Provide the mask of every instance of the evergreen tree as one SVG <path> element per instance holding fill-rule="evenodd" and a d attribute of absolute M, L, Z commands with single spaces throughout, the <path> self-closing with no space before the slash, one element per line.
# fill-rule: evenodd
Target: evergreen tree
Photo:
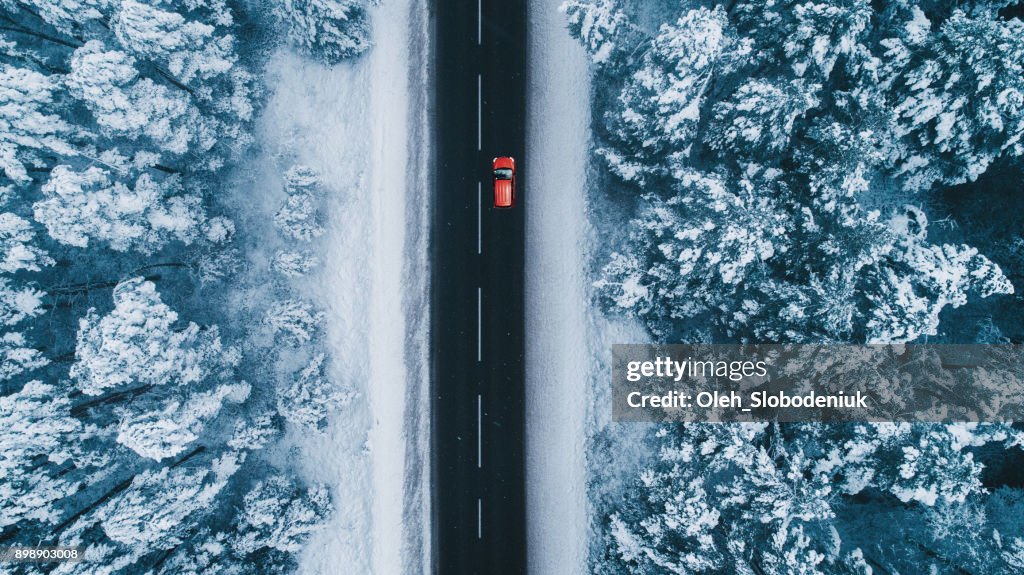
<path fill-rule="evenodd" d="M 329 413 L 352 400 L 352 392 L 345 392 L 334 382 L 324 376 L 323 369 L 325 355 L 319 354 L 312 359 L 307 366 L 298 372 L 278 396 L 278 411 L 287 421 L 314 429 L 322 428 Z"/>
<path fill-rule="evenodd" d="M 238 468 L 238 455 L 228 453 L 213 461 L 210 468 L 186 465 L 144 472 L 135 477 L 127 489 L 95 512 L 95 518 L 106 535 L 112 540 L 134 548 L 136 553 L 160 549 L 170 549 L 181 544 L 198 516 L 209 513 L 218 495 Z"/>
<path fill-rule="evenodd" d="M 96 166 L 79 173 L 63 165 L 54 168 L 49 181 L 42 189 L 45 199 L 34 204 L 35 218 L 46 227 L 53 238 L 62 243 L 83 248 L 88 246 L 90 239 L 107 243 L 115 251 L 136 250 L 146 254 L 156 251 L 173 239 L 189 244 L 194 240 L 204 217 L 198 197 L 182 193 L 179 178 L 170 177 L 158 182 L 148 174 L 142 174 L 131 189 L 119 181 L 112 181 L 108 172 Z"/>
<path fill-rule="evenodd" d="M 25 384 L 20 391 L 0 397 L 0 423 L 5 431 L 0 437 L 0 445 L 3 455 L 0 459 L 0 529 L 27 520 L 56 524 L 61 518 L 60 501 L 79 490 L 72 478 L 56 472 L 57 468 L 71 461 L 76 453 L 75 437 L 82 431 L 82 424 L 68 415 L 69 399 L 60 395 L 55 387 L 35 380 Z"/>
<path fill-rule="evenodd" d="M 195 393 L 184 399 L 176 397 L 163 401 L 141 402 L 137 400 L 127 407 L 120 409 L 117 442 L 142 456 L 158 461 L 176 456 L 182 453 L 199 438 L 207 423 L 218 415 L 226 402 L 240 403 L 248 397 L 251 387 L 244 383 L 220 385 L 208 391 Z"/>
<path fill-rule="evenodd" d="M 262 549 L 270 549 L 293 552 L 298 551 L 309 534 L 315 531 L 332 511 L 329 494 L 324 486 L 315 486 L 309 490 L 298 488 L 286 476 L 276 475 L 260 482 L 245 495 L 237 527 L 238 535 L 232 544 L 235 550 L 242 555 L 248 555 Z"/>
<path fill-rule="evenodd" d="M 0 213 L 0 245 L 3 255 L 0 265 L 0 272 L 7 273 L 14 273 L 22 270 L 33 271 L 40 271 L 43 266 L 48 266 L 54 263 L 44 250 L 38 247 L 29 221 L 22 218 L 12 213 Z"/>
<path fill-rule="evenodd" d="M 625 179 L 643 181 L 643 174 L 657 167 L 659 161 L 670 155 L 688 156 L 701 120 L 701 110 L 705 94 L 713 82 L 717 68 L 727 66 L 725 55 L 734 50 L 740 58 L 744 48 L 737 45 L 730 32 L 723 9 L 710 10 L 701 8 L 687 12 L 673 25 L 663 25 L 639 64 L 621 90 L 610 127 L 621 148 L 604 154 L 612 170 Z"/>
<path fill-rule="evenodd" d="M 77 360 L 70 372 L 79 389 L 89 395 L 99 395 L 107 391 L 131 386 L 196 385 L 211 376 L 221 377 L 239 361 L 237 352 L 222 345 L 216 328 L 202 329 L 193 322 L 181 327 L 177 325 L 178 314 L 163 303 L 153 283 L 138 277 L 121 283 L 113 291 L 115 308 L 108 314 L 102 317 L 93 309 L 81 320 L 76 351 Z"/>
<path fill-rule="evenodd" d="M 271 262 L 271 266 L 273 270 L 288 278 L 296 278 L 304 276 L 320 264 L 320 259 L 310 252 L 306 251 L 279 250 L 274 256 Z"/>
<path fill-rule="evenodd" d="M 344 59 L 359 55 L 371 46 L 366 10 L 367 0 L 276 0 L 274 10 L 287 28 L 289 40 L 298 48 L 328 64 L 335 64 Z"/>
<path fill-rule="evenodd" d="M 626 16 L 620 9 L 616 0 L 598 0 L 594 1 L 574 0 L 567 0 L 558 8 L 566 17 L 570 34 L 579 40 L 589 52 L 594 63 L 616 65 L 628 56 L 639 36 Z"/>
<path fill-rule="evenodd" d="M 972 16 L 957 10 L 934 33 L 915 43 L 896 38 L 887 40 L 889 64 L 880 71 L 888 88 L 885 95 L 896 118 L 895 135 L 905 147 L 890 160 L 893 169 L 905 178 L 906 188 L 927 190 L 936 180 L 951 185 L 975 180 L 996 158 L 1020 156 L 1024 151 L 1024 49 L 1018 40 L 1024 33 L 1024 22 L 1015 18 L 1004 19 L 988 14 Z"/>
<path fill-rule="evenodd" d="M 315 338 L 324 318 L 323 312 L 317 311 L 307 302 L 297 299 L 290 299 L 276 302 L 268 309 L 264 318 L 264 322 L 271 332 L 293 346 L 305 345 Z"/>

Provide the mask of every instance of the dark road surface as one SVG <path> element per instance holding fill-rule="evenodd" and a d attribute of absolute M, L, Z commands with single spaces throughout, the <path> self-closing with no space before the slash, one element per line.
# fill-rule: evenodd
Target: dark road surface
<path fill-rule="evenodd" d="M 529 190 L 523 190 L 525 113 L 526 0 L 435 1 L 436 75 L 435 79 L 436 173 L 432 238 L 432 313 L 434 572 L 440 574 L 520 574 L 526 571 L 525 523 L 523 313 L 524 202 L 529 202 Z M 491 159 L 502 154 L 517 158 L 517 207 L 507 210 L 492 209 Z"/>

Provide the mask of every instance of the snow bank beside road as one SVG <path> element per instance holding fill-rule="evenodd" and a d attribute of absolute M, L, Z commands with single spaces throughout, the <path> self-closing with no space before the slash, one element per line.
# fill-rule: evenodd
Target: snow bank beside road
<path fill-rule="evenodd" d="M 527 212 L 526 257 L 526 422 L 528 565 L 530 574 L 585 574 L 588 533 L 585 454 L 589 377 L 594 370 L 592 314 L 585 277 L 587 224 L 584 188 L 589 150 L 590 97 L 588 60 L 583 48 L 566 32 L 564 16 L 556 10 L 561 0 L 533 0 L 530 5 L 527 149 L 523 204 Z"/>
<path fill-rule="evenodd" d="M 252 201 L 267 202 L 265 212 L 272 214 L 281 198 L 279 176 L 273 173 L 276 155 L 285 154 L 320 173 L 325 194 L 323 210 L 325 233 L 320 239 L 322 266 L 301 294 L 326 312 L 326 344 L 331 354 L 333 380 L 358 391 L 359 398 L 333 415 L 324 433 L 293 433 L 289 438 L 296 461 L 308 479 L 331 485 L 336 511 L 331 521 L 311 538 L 303 552 L 299 572 L 312 575 L 347 573 L 396 574 L 422 572 L 429 564 L 428 380 L 427 251 L 428 200 L 425 189 L 411 184 L 428 180 L 426 115 L 427 33 L 427 0 L 391 0 L 371 10 L 374 46 L 365 56 L 328 68 L 284 50 L 274 57 L 267 71 L 271 95 L 258 127 L 261 155 L 253 162 Z"/>

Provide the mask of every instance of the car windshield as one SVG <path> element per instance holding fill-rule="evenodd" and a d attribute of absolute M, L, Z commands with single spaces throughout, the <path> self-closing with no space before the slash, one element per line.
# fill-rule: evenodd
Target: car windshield
<path fill-rule="evenodd" d="M 505 168 L 499 168 L 494 170 L 494 178 L 502 180 L 511 180 L 513 173 L 511 169 Z"/>

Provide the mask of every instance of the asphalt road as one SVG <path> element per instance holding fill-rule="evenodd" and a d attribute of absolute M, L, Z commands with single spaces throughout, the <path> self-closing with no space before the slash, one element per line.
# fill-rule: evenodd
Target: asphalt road
<path fill-rule="evenodd" d="M 435 4 L 436 75 L 435 79 L 436 173 L 432 238 L 432 324 L 434 571 L 439 574 L 520 574 L 526 571 L 525 523 L 523 314 L 524 202 L 529 202 L 529 191 L 522 188 L 525 122 L 526 0 L 438 0 Z M 502 154 L 517 158 L 517 207 L 506 210 L 492 209 L 491 159 Z"/>

